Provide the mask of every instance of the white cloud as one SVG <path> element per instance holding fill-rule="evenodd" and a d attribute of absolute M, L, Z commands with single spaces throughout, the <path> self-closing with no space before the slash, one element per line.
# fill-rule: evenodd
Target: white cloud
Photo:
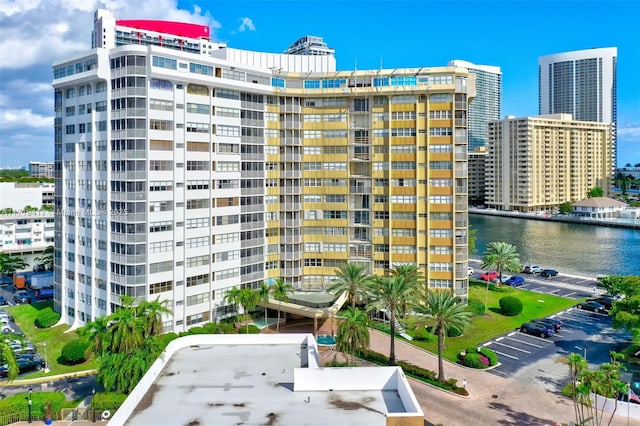
<path fill-rule="evenodd" d="M 50 66 L 52 62 L 89 49 L 91 32 L 93 27 L 93 13 L 96 8 L 105 8 L 112 11 L 117 19 L 154 19 L 197 23 L 210 26 L 213 31 L 222 27 L 220 23 L 213 18 L 208 11 L 203 12 L 200 7 L 194 5 L 193 12 L 178 9 L 176 0 L 150 0 L 135 2 L 123 0 L 58 0 L 42 1 L 36 0 L 4 1 L 0 7 L 0 14 L 2 29 L 2 38 L 0 38 L 0 58 L 20 58 L 16 60 L 0 60 L 0 69 L 21 69 L 36 65 Z"/>
<path fill-rule="evenodd" d="M 2 122 L 2 130 L 11 129 L 18 129 L 33 128 L 37 129 L 44 128 L 53 128 L 53 116 L 45 116 L 35 113 L 30 109 L 8 109 L 0 111 L 0 122 Z"/>
<path fill-rule="evenodd" d="M 254 24 L 250 17 L 244 17 L 242 18 L 241 19 L 241 23 L 238 29 L 238 31 L 242 32 L 246 30 L 251 31 L 255 31 L 256 29 Z"/>
<path fill-rule="evenodd" d="M 51 94 L 53 89 L 50 83 L 40 83 L 32 82 L 28 80 L 24 79 L 18 79 L 7 82 L 6 88 L 9 89 L 19 91 L 23 93 L 33 94 L 40 93 Z"/>
<path fill-rule="evenodd" d="M 617 129 L 617 133 L 618 137 L 631 138 L 635 138 L 640 140 L 640 124 L 630 124 L 621 126 Z"/>

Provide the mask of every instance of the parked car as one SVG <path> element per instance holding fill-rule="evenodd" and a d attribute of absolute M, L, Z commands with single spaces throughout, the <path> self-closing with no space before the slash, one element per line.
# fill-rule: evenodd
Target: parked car
<path fill-rule="evenodd" d="M 504 280 L 504 284 L 511 286 L 519 286 L 524 284 L 525 280 L 523 277 L 514 275 L 509 278 L 505 281 Z"/>
<path fill-rule="evenodd" d="M 555 334 L 555 330 L 553 326 L 545 324 L 538 322 L 530 322 L 523 324 L 520 328 L 521 332 L 529 334 L 547 338 Z"/>
<path fill-rule="evenodd" d="M 539 265 L 528 265 L 524 267 L 522 272 L 529 274 L 534 274 L 539 273 L 543 270 L 542 269 Z"/>
<path fill-rule="evenodd" d="M 491 281 L 494 283 L 500 283 L 502 280 L 502 284 L 503 283 L 510 278 L 510 276 L 505 274 L 500 275 L 502 276 L 497 276 Z"/>
<path fill-rule="evenodd" d="M 44 272 L 46 269 L 45 265 L 41 264 L 35 264 L 33 267 L 33 271 L 36 272 Z"/>
<path fill-rule="evenodd" d="M 8 305 L 9 303 L 7 299 L 3 296 L 0 296 L 0 304 L 1 306 Z"/>
<path fill-rule="evenodd" d="M 481 279 L 485 281 L 490 281 L 498 277 L 498 275 L 497 271 L 492 271 L 490 272 L 486 272 L 481 275 Z"/>
<path fill-rule="evenodd" d="M 548 325 L 552 326 L 557 333 L 563 326 L 563 324 L 561 320 L 553 318 L 542 318 L 540 319 L 535 319 L 530 322 L 537 322 Z"/>
<path fill-rule="evenodd" d="M 581 309 L 598 313 L 599 312 L 603 312 L 605 311 L 605 307 L 601 304 L 595 301 L 586 301 L 586 302 L 576 305 L 577 308 Z"/>
<path fill-rule="evenodd" d="M 557 271 L 553 269 L 542 269 L 544 270 L 540 271 L 540 276 L 545 277 L 553 277 L 558 275 L 558 271 Z"/>
<path fill-rule="evenodd" d="M 617 299 L 611 296 L 604 295 L 594 298 L 588 300 L 590 301 L 594 301 L 604 306 L 605 310 L 609 310 L 612 308 L 613 304 Z"/>
<path fill-rule="evenodd" d="M 472 267 L 468 267 L 468 276 L 470 276 L 474 274 L 474 269 Z"/>
<path fill-rule="evenodd" d="M 43 359 L 36 355 L 30 355 L 26 356 L 20 356 L 16 358 L 16 362 L 20 373 L 35 369 L 35 370 L 39 370 L 45 367 L 45 363 Z M 8 365 L 7 364 L 3 365 L 0 365 L 0 377 L 7 377 L 8 373 Z"/>
<path fill-rule="evenodd" d="M 31 303 L 32 300 L 29 294 L 26 290 L 19 290 L 14 293 L 14 303 L 18 304 Z"/>
<path fill-rule="evenodd" d="M 13 317 L 9 312 L 4 310 L 0 310 L 0 322 L 4 322 L 3 319 L 7 319 L 9 321 L 13 321 Z"/>
<path fill-rule="evenodd" d="M 0 332 L 3 334 L 9 334 L 14 332 L 14 331 L 12 327 L 6 324 L 1 324 L 0 327 Z"/>

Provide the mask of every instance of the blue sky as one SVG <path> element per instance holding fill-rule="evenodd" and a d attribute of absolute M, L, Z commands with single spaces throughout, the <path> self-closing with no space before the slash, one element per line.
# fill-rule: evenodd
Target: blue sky
<path fill-rule="evenodd" d="M 618 165 L 640 163 L 640 92 L 636 73 L 640 66 L 640 0 L 581 1 L 541 0 L 466 1 L 446 0 L 345 1 L 331 0 L 317 1 L 221 0 L 213 1 L 135 0 L 4 0 L 0 5 L 0 166 L 22 166 L 31 161 L 53 161 L 53 98 L 51 84 L 51 62 L 89 49 L 93 12 L 97 7 L 110 8 L 118 19 L 159 19 L 208 24 L 216 40 L 240 49 L 274 52 L 281 52 L 300 36 L 309 34 L 322 36 L 335 51 L 339 70 L 406 67 L 443 66 L 451 59 L 461 59 L 480 64 L 501 66 L 503 74 L 503 96 L 502 115 L 537 115 L 537 62 L 539 56 L 573 50 L 614 46 L 618 48 Z"/>

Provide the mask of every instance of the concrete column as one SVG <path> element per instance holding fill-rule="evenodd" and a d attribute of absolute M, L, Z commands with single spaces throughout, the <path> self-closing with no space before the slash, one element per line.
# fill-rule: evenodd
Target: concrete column
<path fill-rule="evenodd" d="M 313 332 L 314 338 L 317 337 L 318 321 L 317 317 L 314 317 L 314 327 Z"/>

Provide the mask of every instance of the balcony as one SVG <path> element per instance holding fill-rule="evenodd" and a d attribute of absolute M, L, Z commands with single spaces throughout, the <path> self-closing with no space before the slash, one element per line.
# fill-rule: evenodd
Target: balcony
<path fill-rule="evenodd" d="M 302 258 L 302 251 L 293 251 L 289 252 L 281 252 L 280 256 L 286 260 L 297 260 Z"/>

